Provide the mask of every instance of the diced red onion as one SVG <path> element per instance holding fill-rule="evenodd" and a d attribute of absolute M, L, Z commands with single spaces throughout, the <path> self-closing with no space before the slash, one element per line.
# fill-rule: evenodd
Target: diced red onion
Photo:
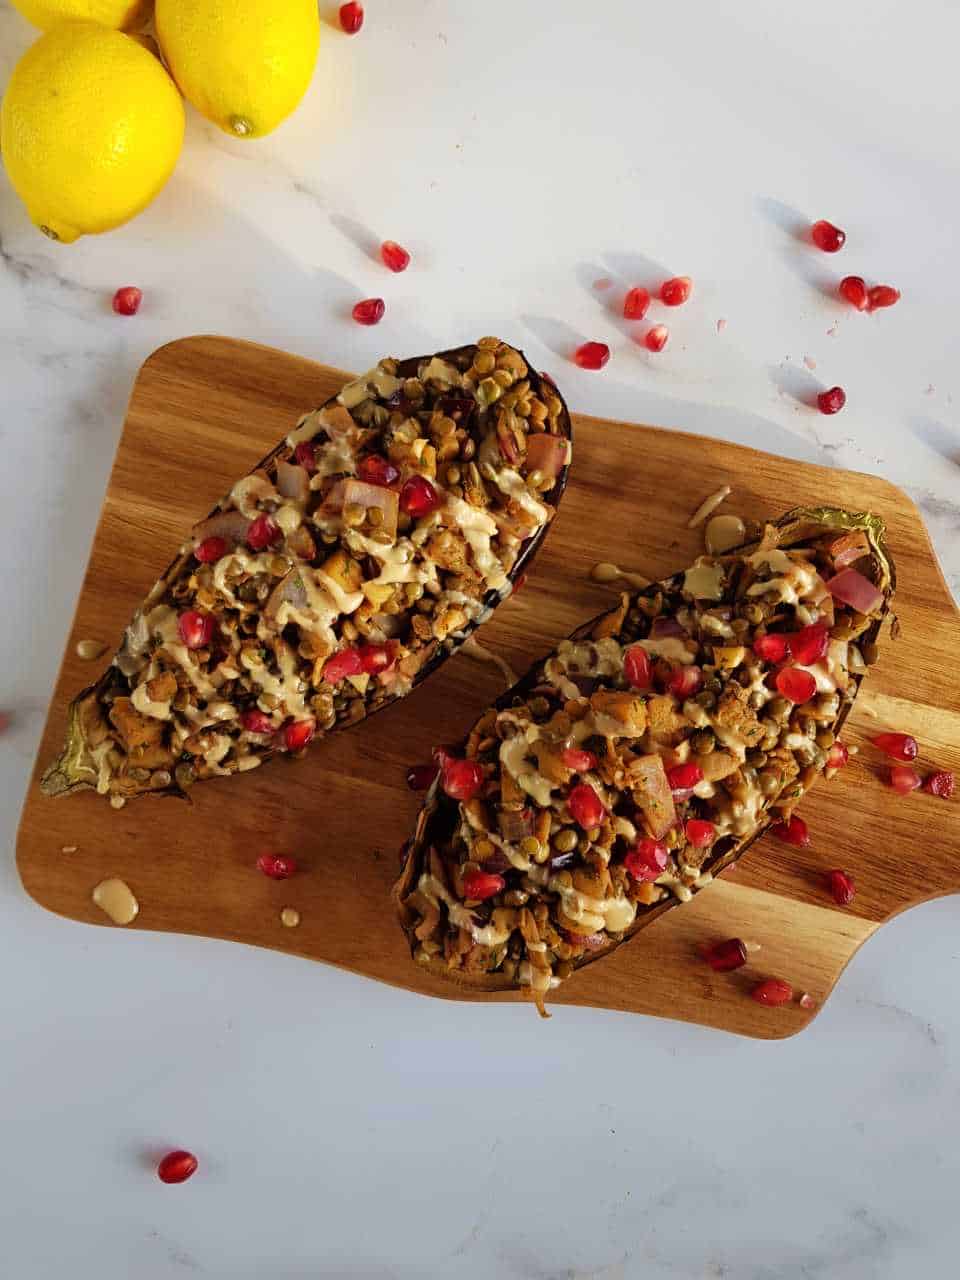
<path fill-rule="evenodd" d="M 863 614 L 871 614 L 883 603 L 883 594 L 873 583 L 857 570 L 847 567 L 826 583 L 828 589 L 834 598 Z"/>

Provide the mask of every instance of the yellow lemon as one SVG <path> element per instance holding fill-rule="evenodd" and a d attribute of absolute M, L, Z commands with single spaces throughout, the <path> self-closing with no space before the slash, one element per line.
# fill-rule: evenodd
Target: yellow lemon
<path fill-rule="evenodd" d="M 109 27 L 127 30 L 136 29 L 145 22 L 150 10 L 150 0 L 11 0 L 14 7 L 36 26 L 46 30 L 65 20 L 86 20 L 95 21 Z"/>
<path fill-rule="evenodd" d="M 319 39 L 318 0 L 156 0 L 156 28 L 164 57 L 183 94 L 202 114 L 234 137 L 255 137 L 271 132 L 296 108 L 308 88 L 316 62 Z"/>
<path fill-rule="evenodd" d="M 101 233 L 122 224 L 140 212 L 160 191 L 172 172 L 181 151 L 185 125 L 183 103 L 164 67 L 136 39 L 95 23 L 67 21 L 41 36 L 16 65 L 0 108 L 0 152 L 9 177 L 35 223 L 52 238 L 70 243 L 80 235 Z"/>

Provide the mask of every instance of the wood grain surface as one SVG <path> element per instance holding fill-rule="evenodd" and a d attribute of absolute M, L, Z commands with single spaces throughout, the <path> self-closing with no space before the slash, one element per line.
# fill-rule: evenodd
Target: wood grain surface
<path fill-rule="evenodd" d="M 92 887 L 109 875 L 127 880 L 142 906 L 133 927 L 224 938 L 289 951 L 429 995 L 489 1002 L 518 999 L 516 994 L 465 993 L 415 967 L 389 901 L 400 846 L 412 827 L 419 800 L 404 785 L 406 768 L 428 759 L 433 744 L 453 739 L 504 686 L 496 667 L 461 654 L 399 706 L 318 744 L 303 762 L 278 761 L 255 773 L 199 785 L 192 802 L 145 796 L 117 812 L 93 792 L 52 800 L 38 791 L 39 772 L 61 745 L 69 699 L 105 665 L 80 661 L 74 647 L 83 638 L 115 645 L 131 613 L 193 523 L 310 408 L 334 393 L 348 375 L 278 351 L 214 336 L 174 342 L 151 355 L 137 379 L 21 822 L 16 857 L 24 886 L 39 904 L 71 918 L 115 928 L 91 900 Z M 868 677 L 844 736 L 859 752 L 836 780 L 818 785 L 802 805 L 813 843 L 801 851 L 765 837 L 724 880 L 671 912 L 609 958 L 569 979 L 554 1001 L 668 1016 L 765 1038 L 793 1035 L 811 1020 L 855 951 L 880 923 L 912 904 L 960 889 L 960 804 L 917 793 L 902 799 L 882 782 L 886 765 L 864 738 L 889 727 L 916 734 L 925 764 L 960 769 L 960 682 L 944 678 L 959 668 L 958 618 L 918 512 L 903 492 L 881 479 L 789 461 L 734 445 L 662 429 L 576 416 L 574 466 L 560 516 L 522 592 L 502 606 L 479 636 L 519 671 L 605 605 L 612 594 L 587 579 L 592 563 L 610 559 L 654 579 L 684 567 L 701 549 L 701 533 L 685 526 L 701 499 L 725 482 L 734 488 L 727 507 L 761 520 L 801 502 L 873 509 L 885 518 L 899 579 L 900 642 L 885 641 L 880 666 Z M 714 974 L 697 955 L 702 943 L 735 934 L 762 945 L 748 966 L 732 975 Z M 768 1010 L 746 997 L 752 982 L 769 975 L 782 976 L 817 1003 Z M 287 882 L 268 881 L 253 866 L 264 850 L 293 853 L 303 871 Z M 850 909 L 838 909 L 824 890 L 823 872 L 838 865 L 855 875 L 858 893 Z M 301 912 L 299 927 L 284 928 L 279 912 L 288 905 Z"/>

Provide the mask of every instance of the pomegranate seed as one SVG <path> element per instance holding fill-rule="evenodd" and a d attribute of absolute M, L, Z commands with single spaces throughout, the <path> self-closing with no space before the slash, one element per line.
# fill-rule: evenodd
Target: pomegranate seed
<path fill-rule="evenodd" d="M 740 938 L 731 938 L 704 948 L 702 953 L 704 958 L 713 970 L 720 972 L 725 972 L 735 970 L 748 962 L 748 952 L 745 944 Z"/>
<path fill-rule="evenodd" d="M 918 753 L 918 745 L 915 738 L 909 735 L 901 733 L 883 733 L 872 738 L 871 742 L 888 756 L 902 762 L 908 762 L 914 760 Z"/>
<path fill-rule="evenodd" d="M 816 691 L 816 679 L 810 672 L 794 667 L 784 667 L 777 673 L 775 681 L 778 691 L 791 702 L 799 704 L 809 701 L 814 695 Z"/>
<path fill-rule="evenodd" d="M 160 1180 L 167 1184 L 178 1184 L 186 1181 L 195 1173 L 198 1167 L 197 1158 L 192 1154 L 183 1150 L 177 1150 L 169 1153 L 162 1158 L 157 1167 L 157 1174 Z"/>
<path fill-rule="evenodd" d="M 375 674 L 383 672 L 393 664 L 395 646 L 388 644 L 367 644 L 360 646 L 359 655 L 361 666 L 361 671 L 368 674 Z"/>
<path fill-rule="evenodd" d="M 522 590 L 526 583 L 528 578 L 527 572 L 520 575 L 520 576 L 513 585 L 512 595 L 515 597 Z"/>
<path fill-rule="evenodd" d="M 446 759 L 441 767 L 441 786 L 446 794 L 457 801 L 465 802 L 475 797 L 485 783 L 482 769 L 478 761 L 462 759 Z"/>
<path fill-rule="evenodd" d="M 779 664 L 785 661 L 790 655 L 790 637 L 780 633 L 770 633 L 754 638 L 752 647 L 754 651 L 761 660 L 775 664 Z"/>
<path fill-rule="evenodd" d="M 661 874 L 667 865 L 669 856 L 666 846 L 661 842 L 648 837 L 640 839 L 624 858 L 624 866 L 631 876 L 639 882 L 654 880 Z"/>
<path fill-rule="evenodd" d="M 669 306 L 676 306 L 684 304 L 689 298 L 692 288 L 692 280 L 687 277 L 676 277 L 666 281 L 661 285 L 660 296 L 663 303 Z"/>
<path fill-rule="evenodd" d="M 689 796 L 696 785 L 703 781 L 704 775 L 699 765 L 691 762 L 680 764 L 671 768 L 666 771 L 667 780 L 674 795 Z"/>
<path fill-rule="evenodd" d="M 351 1 L 342 5 L 339 10 L 339 18 L 341 26 L 344 32 L 351 35 L 356 33 L 361 29 L 364 19 L 364 12 L 363 5 L 356 0 Z"/>
<path fill-rule="evenodd" d="M 407 480 L 400 492 L 399 501 L 400 510 L 414 518 L 419 518 L 430 514 L 440 506 L 441 502 L 440 496 L 429 480 L 422 476 L 416 475 Z"/>
<path fill-rule="evenodd" d="M 817 394 L 817 404 L 820 412 L 826 415 L 833 415 L 842 410 L 846 402 L 846 395 L 841 387 L 836 386 Z"/>
<path fill-rule="evenodd" d="M 465 898 L 482 901 L 491 898 L 503 890 L 506 882 L 502 876 L 477 870 L 469 872 L 463 877 L 463 889 Z"/>
<path fill-rule="evenodd" d="M 793 990 L 790 984 L 782 979 L 771 978 L 760 982 L 751 991 L 751 997 L 758 1002 L 767 1006 L 779 1006 L 790 1002 L 793 998 Z"/>
<path fill-rule="evenodd" d="M 846 765 L 849 760 L 849 750 L 844 743 L 838 740 L 834 742 L 828 753 L 825 769 L 834 771 L 838 770 Z"/>
<path fill-rule="evenodd" d="M 829 643 L 829 631 L 824 623 L 814 623 L 789 636 L 789 648 L 794 661 L 801 665 L 806 666 L 818 661 L 826 655 Z"/>
<path fill-rule="evenodd" d="M 643 287 L 634 287 L 629 290 L 625 296 L 623 306 L 623 316 L 629 320 L 639 320 L 643 318 L 647 311 L 650 304 L 650 293 Z"/>
<path fill-rule="evenodd" d="M 241 713 L 239 718 L 241 726 L 245 731 L 263 735 L 273 735 L 274 727 L 270 717 L 258 709 L 250 708 Z"/>
<path fill-rule="evenodd" d="M 809 992 L 804 992 L 800 997 L 798 1002 L 801 1007 L 805 1009 L 810 1009 L 815 1007 L 816 1002 L 813 996 Z"/>
<path fill-rule="evenodd" d="M 574 353 L 574 361 L 579 367 L 589 370 L 599 370 L 608 362 L 610 353 L 609 348 L 606 344 L 595 342 L 587 342 L 578 347 Z"/>
<path fill-rule="evenodd" d="M 391 240 L 382 242 L 380 253 L 384 264 L 392 271 L 396 273 L 403 272 L 408 266 L 411 260 L 409 252 L 397 243 Z"/>
<path fill-rule="evenodd" d="M 382 298 L 371 298 L 359 302 L 352 308 L 352 317 L 359 324 L 370 326 L 378 324 L 384 315 L 385 309 L 385 304 Z"/>
<path fill-rule="evenodd" d="M 112 300 L 112 307 L 115 313 L 126 316 L 132 316 L 137 313 L 142 301 L 142 292 L 138 287 L 128 286 L 117 289 Z"/>
<path fill-rule="evenodd" d="M 811 843 L 807 825 L 804 820 L 796 815 L 792 815 L 788 821 L 775 824 L 771 829 L 773 835 L 786 843 L 802 848 L 806 847 Z"/>
<path fill-rule="evenodd" d="M 624 660 L 624 672 L 626 680 L 632 687 L 642 689 L 650 688 L 652 681 L 652 666 L 650 658 L 645 649 L 638 645 L 636 645 L 627 650 Z"/>
<path fill-rule="evenodd" d="M 658 324 L 649 329 L 645 335 L 644 340 L 644 344 L 649 351 L 657 353 L 663 350 L 667 343 L 669 336 L 669 332 L 668 327 L 662 324 Z"/>
<path fill-rule="evenodd" d="M 856 276 L 849 276 L 842 279 L 839 286 L 840 296 L 860 311 L 868 311 L 868 292 L 863 278 Z"/>
<path fill-rule="evenodd" d="M 315 447 L 312 442 L 306 441 L 298 444 L 295 449 L 294 456 L 296 463 L 304 468 L 308 473 L 313 474 L 316 469 L 316 454 Z"/>
<path fill-rule="evenodd" d="M 843 247 L 846 237 L 845 232 L 828 221 L 819 219 L 811 228 L 811 236 L 814 244 L 824 252 L 833 253 L 838 251 Z"/>
<path fill-rule="evenodd" d="M 666 689 L 682 701 L 694 696 L 701 688 L 703 681 L 703 672 L 697 665 L 678 666 L 671 670 L 666 682 Z"/>
<path fill-rule="evenodd" d="M 323 669 L 323 678 L 326 683 L 333 685 L 338 684 L 348 676 L 358 675 L 363 672 L 363 665 L 360 650 L 354 647 L 341 650 L 328 659 Z"/>
<path fill-rule="evenodd" d="M 685 832 L 688 842 L 695 848 L 705 848 L 712 844 L 716 837 L 716 829 L 713 823 L 702 819 L 688 819 L 685 825 Z"/>
<path fill-rule="evenodd" d="M 380 455 L 368 455 L 358 464 L 357 473 L 359 479 L 373 485 L 383 487 L 391 487 L 399 478 L 399 469 Z"/>
<path fill-rule="evenodd" d="M 923 790 L 929 794 L 943 798 L 950 798 L 954 794 L 955 786 L 955 778 L 953 772 L 941 770 L 931 774 L 923 781 Z"/>
<path fill-rule="evenodd" d="M 288 751 L 295 752 L 305 748 L 314 737 L 316 729 L 316 725 L 314 719 L 307 719 L 292 722 L 283 729 L 284 739 L 284 745 Z"/>
<path fill-rule="evenodd" d="M 901 294 L 896 288 L 886 285 L 878 285 L 870 289 L 868 295 L 868 304 L 871 311 L 892 306 L 900 300 Z"/>
<path fill-rule="evenodd" d="M 566 748 L 561 753 L 561 759 L 566 766 L 576 772 L 581 773 L 597 768 L 598 762 L 597 758 L 592 752 L 571 748 Z"/>
<path fill-rule="evenodd" d="M 259 856 L 256 864 L 259 871 L 269 878 L 279 880 L 288 878 L 295 874 L 297 867 L 295 860 L 291 856 L 270 853 L 266 853 Z"/>
<path fill-rule="evenodd" d="M 889 783 L 900 795 L 906 795 L 920 787 L 922 781 L 918 773 L 908 765 L 894 765 L 889 772 Z"/>
<path fill-rule="evenodd" d="M 432 785 L 440 770 L 439 764 L 433 763 L 411 766 L 406 775 L 406 784 L 413 791 L 425 791 Z"/>
<path fill-rule="evenodd" d="M 194 550 L 194 556 L 200 563 L 213 563 L 221 559 L 229 551 L 229 546 L 226 540 L 220 537 L 213 536 L 203 540 Z"/>
<path fill-rule="evenodd" d="M 269 514 L 261 514 L 251 524 L 247 532 L 246 539 L 248 546 L 254 550 L 264 550 L 277 541 L 282 536 L 282 532 Z"/>
<path fill-rule="evenodd" d="M 605 810 L 602 802 L 593 787 L 585 783 L 580 783 L 572 788 L 567 798 L 567 805 L 571 815 L 578 824 L 586 830 L 599 826 L 605 814 Z"/>
<path fill-rule="evenodd" d="M 214 629 L 214 619 L 212 615 L 200 611 L 190 610 L 179 615 L 178 622 L 178 631 L 183 642 L 188 649 L 194 650 L 206 647 L 212 640 Z"/>
<path fill-rule="evenodd" d="M 827 872 L 827 880 L 830 891 L 836 903 L 841 906 L 847 906 L 851 903 L 856 893 L 854 879 L 847 873 L 839 869 L 835 869 Z"/>

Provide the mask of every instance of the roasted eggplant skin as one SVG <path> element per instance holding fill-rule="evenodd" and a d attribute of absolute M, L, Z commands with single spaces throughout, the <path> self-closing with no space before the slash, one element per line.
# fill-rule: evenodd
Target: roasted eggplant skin
<path fill-rule="evenodd" d="M 554 381 L 536 371 L 519 348 L 512 349 L 525 363 L 532 395 L 549 395 L 559 402 L 557 437 L 568 442 L 566 462 L 560 467 L 552 487 L 538 495 L 551 510 L 551 518 L 523 543 L 508 573 L 509 589 L 490 589 L 483 598 L 481 611 L 452 635 L 443 640 L 415 674 L 408 692 L 420 685 L 451 656 L 490 617 L 494 609 L 511 595 L 513 586 L 530 568 L 547 535 L 567 485 L 572 457 L 573 429 L 569 411 Z M 128 693 L 128 681 L 114 661 L 95 682 L 83 689 L 70 703 L 65 744 L 60 754 L 42 774 L 41 789 L 51 797 L 97 787 L 98 771 L 89 747 L 90 729 L 112 697 Z M 465 369 L 478 352 L 478 344 L 468 344 L 425 356 L 405 358 L 396 362 L 396 378 L 414 378 L 426 361 L 443 361 Z M 164 588 L 184 571 L 193 558 L 193 547 L 187 541 L 164 572 L 135 617 L 164 595 Z M 293 449 L 284 439 L 247 473 L 264 472 L 275 479 L 277 465 L 293 458 Z M 189 799 L 187 791 L 172 776 L 170 785 L 150 788 L 149 794 L 174 795 Z M 368 715 L 384 709 L 407 695 L 403 693 L 382 699 L 368 709 Z M 229 498 L 218 504 L 207 518 L 211 519 L 224 511 Z M 339 392 L 316 411 L 339 404 Z M 328 732 L 351 726 L 347 723 L 336 723 Z M 281 752 L 268 750 L 262 753 L 263 760 Z"/>
<path fill-rule="evenodd" d="M 883 603 L 857 640 L 862 648 L 866 643 L 875 646 L 890 610 L 896 587 L 895 565 L 886 546 L 884 521 L 876 514 L 829 507 L 797 507 L 765 527 L 763 538 L 736 548 L 726 554 L 732 557 L 772 547 L 783 549 L 800 546 L 834 532 L 862 534 L 870 550 L 870 576 L 883 595 Z M 415 954 L 419 943 L 414 931 L 421 916 L 406 902 L 429 864 L 431 848 L 453 823 L 457 804 L 441 791 L 439 776 L 428 791 L 416 822 L 414 835 L 405 849 L 402 870 L 392 892 L 399 922 Z M 420 953 L 415 961 L 432 973 L 462 987 L 484 991 L 529 990 L 527 986 L 500 972 L 469 972 L 448 966 L 442 956 L 428 958 Z M 702 867 L 713 878 L 740 859 L 773 824 L 782 820 L 786 813 L 782 807 L 775 813 L 768 813 L 747 837 L 723 836 L 716 841 Z M 576 970 L 613 952 L 680 902 L 670 895 L 662 901 L 644 909 L 618 939 L 611 939 L 572 962 Z M 539 661 L 492 705 L 498 712 L 526 699 L 541 682 L 546 658 Z M 599 614 L 576 629 L 569 638 L 575 641 L 590 636 L 598 625 L 622 613 L 622 605 Z M 849 672 L 853 688 L 834 724 L 837 732 L 843 727 L 866 672 Z M 683 572 L 629 594 L 631 602 L 652 596 L 659 588 L 682 580 Z M 467 738 L 450 751 L 455 755 L 465 747 Z"/>

